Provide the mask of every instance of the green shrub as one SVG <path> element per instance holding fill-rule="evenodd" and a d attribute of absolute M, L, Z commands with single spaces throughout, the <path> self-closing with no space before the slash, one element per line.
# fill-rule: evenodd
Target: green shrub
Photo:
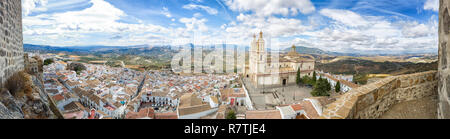
<path fill-rule="evenodd" d="M 44 60 L 44 65 L 49 65 L 55 62 L 54 61 L 54 60 L 50 58 L 51 59 L 48 59 Z"/>
<path fill-rule="evenodd" d="M 226 119 L 236 119 L 236 112 L 235 114 L 234 110 L 230 110 L 227 114 Z"/>

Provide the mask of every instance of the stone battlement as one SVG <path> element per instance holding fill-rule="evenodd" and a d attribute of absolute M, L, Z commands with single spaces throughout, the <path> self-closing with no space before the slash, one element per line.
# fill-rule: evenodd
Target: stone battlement
<path fill-rule="evenodd" d="M 1 0 L 0 3 L 0 87 L 11 76 L 15 73 L 24 69 L 23 48 L 22 23 L 22 19 L 21 0 Z"/>
<path fill-rule="evenodd" d="M 437 95 L 438 78 L 436 70 L 427 72 L 389 77 L 381 80 L 377 82 L 356 88 L 343 95 L 335 102 L 328 105 L 328 107 L 323 110 L 322 118 L 327 119 L 371 119 L 378 118 L 391 108 L 394 105 L 403 102 L 423 98 L 429 96 Z"/>
<path fill-rule="evenodd" d="M 440 0 L 439 21 L 439 60 L 438 73 L 440 77 L 439 82 L 439 99 L 438 118 L 445 119 L 450 119 L 450 64 L 449 60 L 450 56 L 450 48 L 449 50 L 450 42 L 450 0 Z"/>

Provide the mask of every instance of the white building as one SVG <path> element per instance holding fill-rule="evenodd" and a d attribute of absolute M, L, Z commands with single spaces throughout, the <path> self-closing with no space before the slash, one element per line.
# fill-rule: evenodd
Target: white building
<path fill-rule="evenodd" d="M 347 76 L 337 75 L 333 75 L 329 73 L 318 72 L 317 77 L 318 80 L 321 77 L 327 80 L 333 88 L 333 90 L 337 83 L 338 82 L 340 82 L 341 90 L 343 92 L 347 92 L 355 88 L 359 87 L 360 86 L 351 82 L 353 79 L 353 76 Z M 349 81 L 350 79 L 351 81 Z"/>
<path fill-rule="evenodd" d="M 249 63 L 244 69 L 243 75 L 251 80 L 255 87 L 266 85 L 283 86 L 296 83 L 296 75 L 299 68 L 301 72 L 301 76 L 312 76 L 312 72 L 314 71 L 315 61 L 314 57 L 307 55 L 302 55 L 296 52 L 296 46 L 292 46 L 291 51 L 287 54 L 281 54 L 278 56 L 278 60 L 274 59 L 277 56 L 271 56 L 266 52 L 265 41 L 263 38 L 263 34 L 261 31 L 258 39 L 254 35 L 254 39 L 251 45 Z"/>

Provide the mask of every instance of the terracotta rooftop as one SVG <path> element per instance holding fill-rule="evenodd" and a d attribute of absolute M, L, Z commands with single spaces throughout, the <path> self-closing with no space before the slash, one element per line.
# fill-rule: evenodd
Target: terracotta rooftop
<path fill-rule="evenodd" d="M 59 101 L 64 100 L 64 96 L 60 94 L 53 96 L 53 98 L 55 101 Z"/>
<path fill-rule="evenodd" d="M 153 118 L 153 119 L 155 118 L 155 114 L 153 108 L 145 108 L 147 109 L 142 109 L 138 112 L 128 112 L 126 116 L 126 119 L 136 119 L 149 118 Z"/>
<path fill-rule="evenodd" d="M 199 98 L 198 98 L 196 94 L 190 93 L 186 93 L 180 98 L 180 102 L 178 108 L 178 113 L 180 116 L 192 114 L 202 112 L 211 109 L 210 105 L 208 104 L 204 104 L 202 100 Z"/>
<path fill-rule="evenodd" d="M 307 117 L 311 119 L 319 119 L 320 117 L 320 116 L 316 110 L 313 105 L 310 101 L 304 100 L 306 101 L 302 101 L 301 104 L 305 112 Z"/>
<path fill-rule="evenodd" d="M 223 100 L 227 100 L 227 98 L 232 97 L 246 97 L 246 96 L 243 89 L 242 88 L 238 89 L 233 88 L 229 88 L 227 89 L 223 89 L 219 92 L 221 92 L 221 99 Z"/>
<path fill-rule="evenodd" d="M 290 105 L 294 111 L 298 111 L 303 110 L 303 109 L 302 105 L 298 104 L 292 104 L 294 105 Z"/>
<path fill-rule="evenodd" d="M 182 96 L 181 95 L 180 101 L 179 108 L 188 107 L 199 105 L 202 105 L 203 104 L 201 99 L 196 97 L 198 96 L 197 95 L 192 93 L 187 93 Z"/>
<path fill-rule="evenodd" d="M 155 115 L 155 119 L 178 119 L 177 113 L 173 112 L 169 112 L 167 113 L 156 113 Z"/>
<path fill-rule="evenodd" d="M 247 111 L 246 114 L 246 119 L 281 119 L 281 113 L 277 110 L 266 110 L 264 111 Z"/>
<path fill-rule="evenodd" d="M 79 105 L 75 103 L 79 103 L 80 102 L 76 102 L 74 101 L 64 106 L 64 110 L 67 111 L 72 111 L 81 110 L 83 109 L 79 106 L 82 104 Z"/>

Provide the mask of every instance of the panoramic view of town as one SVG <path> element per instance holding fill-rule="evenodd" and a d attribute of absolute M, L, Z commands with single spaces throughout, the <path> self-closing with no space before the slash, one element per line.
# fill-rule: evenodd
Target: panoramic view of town
<path fill-rule="evenodd" d="M 450 64 L 450 52 L 447 48 L 450 44 L 450 0 L 416 0 L 406 2 L 402 0 L 139 0 L 131 1 L 123 0 L 0 0 L 0 119 L 446 119 L 450 118 Z"/>

